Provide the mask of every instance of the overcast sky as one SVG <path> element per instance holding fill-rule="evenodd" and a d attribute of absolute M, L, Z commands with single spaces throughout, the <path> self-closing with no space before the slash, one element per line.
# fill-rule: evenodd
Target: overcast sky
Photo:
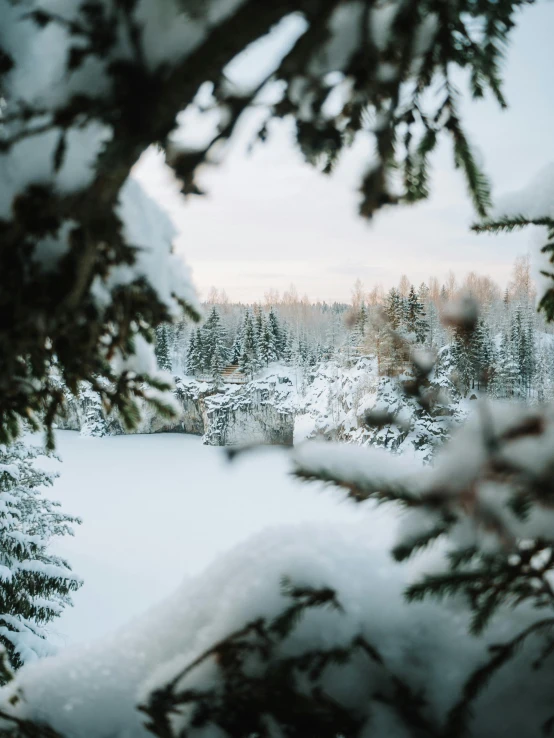
<path fill-rule="evenodd" d="M 283 291 L 293 282 L 301 294 L 307 293 L 312 299 L 348 300 L 354 281 L 359 277 L 368 289 L 380 281 L 386 288 L 396 284 L 403 272 L 416 284 L 432 275 L 443 278 L 451 268 L 460 278 L 472 269 L 506 283 L 515 257 L 527 252 L 529 236 L 525 233 L 508 236 L 475 236 L 469 230 L 473 215 L 461 174 L 453 169 L 450 145 L 445 141 L 433 159 L 433 195 L 429 202 L 413 207 L 394 208 L 379 214 L 370 224 L 357 217 L 359 175 L 372 153 L 361 146 L 347 154 L 332 177 L 325 177 L 303 162 L 293 143 L 289 124 L 275 124 L 269 141 L 246 153 L 255 120 L 245 120 L 238 139 L 231 147 L 223 164 L 204 172 L 200 180 L 208 193 L 205 197 L 182 199 L 159 154 L 147 151 L 135 171 L 151 195 L 171 214 L 179 233 L 175 246 L 192 267 L 196 284 L 204 297 L 211 284 L 226 290 L 231 299 L 245 301 L 259 300 L 270 287 Z M 508 55 L 505 90 L 510 108 L 503 113 L 492 100 L 466 105 L 464 117 L 473 142 L 477 145 L 493 183 L 495 196 L 523 187 L 553 157 L 554 97 L 552 93 L 554 2 L 544 0 L 522 12 Z M 256 74 L 263 59 L 256 49 L 244 59 L 241 72 Z"/>

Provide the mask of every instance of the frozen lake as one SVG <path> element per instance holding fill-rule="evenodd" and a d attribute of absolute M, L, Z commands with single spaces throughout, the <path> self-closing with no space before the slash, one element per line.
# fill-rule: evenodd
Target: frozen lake
<path fill-rule="evenodd" d="M 174 591 L 183 580 L 195 575 L 216 557 L 251 535 L 271 526 L 312 521 L 356 522 L 373 513 L 342 499 L 341 493 L 316 484 L 304 484 L 289 475 L 290 466 L 284 449 L 272 448 L 244 456 L 230 465 L 221 448 L 202 445 L 200 437 L 177 434 L 136 435 L 99 438 L 82 438 L 77 432 L 61 431 L 57 433 L 57 450 L 64 464 L 48 462 L 62 473 L 48 495 L 62 502 L 64 509 L 83 518 L 74 538 L 68 538 L 56 544 L 57 551 L 68 559 L 73 568 L 86 582 L 74 598 L 74 606 L 51 626 L 52 635 L 62 643 L 81 642 L 99 637 L 121 625 Z M 375 536 L 375 519 L 371 527 Z"/>

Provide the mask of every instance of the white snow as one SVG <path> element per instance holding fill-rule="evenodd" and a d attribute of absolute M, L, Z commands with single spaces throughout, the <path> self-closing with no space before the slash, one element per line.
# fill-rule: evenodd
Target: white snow
<path fill-rule="evenodd" d="M 165 434 L 86 438 L 73 431 L 57 431 L 58 451 L 63 460 L 61 476 L 56 480 L 49 496 L 61 500 L 64 510 L 80 515 L 83 519 L 73 538 L 61 539 L 56 551 L 65 557 L 86 584 L 73 596 L 74 604 L 51 627 L 61 642 L 83 642 L 110 632 L 172 592 L 181 581 L 200 572 L 220 554 L 267 526 L 308 521 L 330 521 L 343 524 L 367 519 L 361 507 L 345 501 L 342 493 L 323 489 L 323 485 L 305 485 L 288 474 L 291 467 L 284 450 L 274 448 L 246 455 L 229 465 L 222 449 L 203 445 L 199 437 L 180 434 Z M 393 533 L 383 530 L 378 537 L 382 540 Z"/>
<path fill-rule="evenodd" d="M 305 649 L 346 646 L 358 633 L 377 645 L 388 667 L 416 690 L 424 687 L 431 721 L 442 721 L 470 670 L 482 662 L 486 647 L 529 622 L 529 613 L 518 609 L 496 621 L 483 639 L 467 638 L 467 610 L 454 601 L 437 607 L 430 602 L 406 604 L 402 594 L 416 568 L 392 564 L 388 552 L 395 523 L 390 511 L 366 505 L 340 506 L 336 492 L 322 492 L 320 485 L 302 485 L 285 476 L 288 466 L 282 450 L 242 456 L 234 466 L 227 466 L 219 449 L 201 446 L 199 439 L 180 435 L 125 436 L 86 440 L 69 431 L 58 435 L 60 451 L 65 457 L 65 474 L 55 485 L 55 493 L 85 519 L 74 541 L 65 541 L 63 552 L 85 578 L 85 586 L 75 597 L 74 616 L 64 615 L 58 625 L 79 642 L 108 631 L 171 592 L 179 579 L 208 569 L 194 580 L 184 580 L 175 593 L 98 644 L 69 647 L 57 656 L 26 665 L 0 694 L 2 710 L 14 711 L 17 716 L 43 720 L 68 738 L 137 737 L 148 735 L 136 706 L 213 644 L 255 617 L 273 617 L 285 604 L 278 582 L 287 574 L 295 584 L 333 587 L 345 612 L 310 612 L 282 646 L 284 656 L 302 653 Z M 475 705 L 476 735 L 524 736 L 530 710 L 539 722 L 550 714 L 549 671 L 539 672 L 522 708 L 512 670 L 501 674 Z M 363 711 L 369 709 L 368 694 L 383 686 L 386 675 L 376 663 L 358 660 L 326 681 L 327 693 Z M 398 735 L 396 715 L 386 709 L 371 726 L 371 736 L 382 738 Z M 213 662 L 187 676 L 187 687 L 200 688 L 217 678 Z M 348 448 L 339 460 L 347 474 L 353 461 L 368 450 Z M 521 653 L 524 669 L 532 655 Z M 15 705 L 8 698 L 21 689 Z M 326 450 L 319 445 L 316 457 Z"/>
<path fill-rule="evenodd" d="M 200 313 L 201 308 L 192 283 L 190 270 L 182 258 L 172 253 L 172 240 L 177 232 L 170 218 L 160 206 L 149 197 L 136 179 L 129 177 L 121 191 L 119 213 L 124 225 L 124 235 L 127 243 L 137 248 L 135 263 L 131 266 L 118 266 L 113 269 L 105 284 L 110 291 L 119 285 L 129 283 L 142 277 L 152 286 L 160 301 L 166 305 L 170 314 L 175 317 L 179 317 L 181 313 L 178 300 L 182 300 Z"/>

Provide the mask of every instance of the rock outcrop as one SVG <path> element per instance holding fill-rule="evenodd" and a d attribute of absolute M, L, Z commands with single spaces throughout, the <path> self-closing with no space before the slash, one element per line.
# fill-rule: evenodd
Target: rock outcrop
<path fill-rule="evenodd" d="M 204 444 L 221 446 L 251 444 L 291 445 L 315 437 L 367 445 L 381 445 L 394 451 L 414 453 L 426 461 L 430 459 L 436 446 L 441 444 L 449 434 L 451 425 L 459 419 L 459 397 L 452 404 L 446 403 L 444 417 L 439 414 L 430 415 L 402 393 L 395 380 L 378 376 L 375 359 L 361 358 L 347 366 L 329 360 L 305 372 L 282 366 L 267 369 L 262 375 L 245 384 L 217 384 L 188 377 L 176 377 L 174 394 L 181 411 L 177 419 L 169 421 L 150 407 L 142 407 L 142 420 L 135 433 L 178 432 L 203 436 Z M 88 388 L 83 388 L 78 398 L 69 398 L 67 418 L 59 420 L 58 427 L 79 430 L 84 435 L 100 436 L 122 434 L 126 432 L 117 413 L 105 418 L 98 396 Z M 395 415 L 401 423 L 376 428 L 366 423 L 368 411 L 377 409 L 385 416 Z M 446 374 L 437 371 L 434 381 L 452 396 L 452 388 Z"/>

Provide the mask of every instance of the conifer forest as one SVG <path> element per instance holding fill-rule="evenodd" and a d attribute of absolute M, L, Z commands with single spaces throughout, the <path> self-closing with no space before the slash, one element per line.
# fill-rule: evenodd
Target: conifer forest
<path fill-rule="evenodd" d="M 554 9 L 542 0 L 0 0 L 0 738 L 540 738 L 554 734 L 554 164 L 550 164 Z"/>

